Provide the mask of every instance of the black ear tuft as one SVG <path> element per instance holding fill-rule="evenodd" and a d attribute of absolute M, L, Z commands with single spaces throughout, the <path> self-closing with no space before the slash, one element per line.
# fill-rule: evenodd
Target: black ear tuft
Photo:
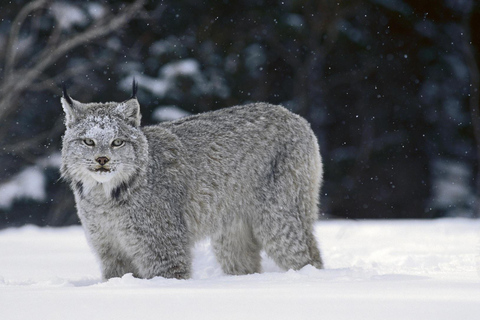
<path fill-rule="evenodd" d="M 132 94 L 131 99 L 136 99 L 137 97 L 138 84 L 135 79 L 136 78 L 133 78 L 132 87 Z"/>
<path fill-rule="evenodd" d="M 65 83 L 64 82 L 62 86 L 63 94 L 63 98 L 71 105 L 73 105 L 73 102 L 71 98 L 68 94 L 67 92 L 67 88 Z"/>

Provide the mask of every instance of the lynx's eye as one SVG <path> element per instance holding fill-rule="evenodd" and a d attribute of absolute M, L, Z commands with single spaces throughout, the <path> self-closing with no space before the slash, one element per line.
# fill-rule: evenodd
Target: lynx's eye
<path fill-rule="evenodd" d="M 96 146 L 95 145 L 95 144 L 94 140 L 87 138 L 86 137 L 83 141 L 84 144 L 90 147 Z"/>
<path fill-rule="evenodd" d="M 114 147 L 120 147 L 124 145 L 125 143 L 125 141 L 121 139 L 117 139 L 113 140 L 111 144 L 113 148 Z"/>

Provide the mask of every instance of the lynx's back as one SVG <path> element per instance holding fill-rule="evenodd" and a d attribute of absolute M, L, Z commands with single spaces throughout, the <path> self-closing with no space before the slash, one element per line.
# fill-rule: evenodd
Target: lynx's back
<path fill-rule="evenodd" d="M 193 116 L 178 120 L 144 128 L 148 140 L 153 143 L 157 130 L 168 130 L 181 142 L 183 155 L 189 167 L 193 168 L 188 184 L 192 199 L 189 210 L 196 232 L 200 236 L 210 233 L 218 228 L 218 224 L 235 216 L 251 221 L 273 197 L 277 203 L 290 203 L 293 193 L 299 193 L 302 187 L 300 181 L 312 181 L 308 193 L 315 205 L 309 213 L 309 220 L 317 217 L 318 196 L 322 175 L 322 165 L 320 160 L 316 138 L 305 120 L 282 107 L 261 103 L 228 108 Z M 152 157 L 156 156 L 152 149 Z"/>

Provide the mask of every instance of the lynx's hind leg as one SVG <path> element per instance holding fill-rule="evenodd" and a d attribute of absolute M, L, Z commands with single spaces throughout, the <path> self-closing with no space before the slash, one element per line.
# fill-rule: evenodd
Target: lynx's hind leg
<path fill-rule="evenodd" d="M 309 252 L 309 264 L 319 269 L 323 269 L 324 266 L 318 246 L 317 242 L 314 235 L 314 224 L 318 217 L 319 206 L 320 186 L 322 174 L 322 168 L 318 151 L 316 151 L 312 162 L 306 171 L 306 174 L 311 178 L 304 182 L 297 195 L 298 202 L 296 206 L 292 209 L 295 215 L 301 219 L 307 247 Z"/>
<path fill-rule="evenodd" d="M 268 256 L 274 260 L 277 265 L 286 270 L 291 269 L 297 270 L 309 264 L 321 269 L 323 266 L 318 248 L 317 249 L 315 239 L 309 228 L 305 226 L 303 222 L 295 217 L 286 207 L 279 206 L 271 208 L 275 211 L 263 212 L 258 224 L 255 229 L 255 232 L 261 240 L 264 249 Z"/>
<path fill-rule="evenodd" d="M 310 164 L 307 170 L 307 174 L 310 178 L 308 183 L 303 188 L 301 199 L 301 209 L 305 214 L 307 222 L 305 226 L 306 228 L 307 244 L 309 248 L 311 261 L 310 264 L 319 269 L 323 269 L 324 266 L 320 251 L 319 251 L 317 242 L 314 235 L 314 222 L 318 219 L 320 191 L 323 177 L 323 167 L 319 150 L 318 143 L 314 141 L 310 160 Z"/>
<path fill-rule="evenodd" d="M 316 240 L 313 234 L 312 226 L 309 221 L 302 221 L 292 214 L 297 209 L 288 210 L 285 206 L 273 207 L 274 212 L 265 212 L 264 214 L 269 217 L 262 220 L 256 229 L 256 234 L 258 234 L 264 249 L 268 256 L 272 258 L 278 266 L 286 270 L 291 269 L 297 270 L 309 264 L 319 269 L 323 269 L 323 264 Z"/>
<path fill-rule="evenodd" d="M 307 230 L 306 233 L 307 240 L 307 244 L 309 251 L 310 256 L 310 260 L 309 264 L 310 264 L 318 269 L 323 269 L 324 267 L 323 261 L 321 257 L 320 251 L 319 251 L 317 242 L 313 233 L 313 228 L 310 228 L 310 230 Z"/>
<path fill-rule="evenodd" d="M 322 166 L 316 142 L 310 143 L 293 145 L 289 144 L 283 152 L 279 152 L 272 163 L 265 187 L 259 193 L 263 204 L 262 211 L 254 221 L 254 233 L 260 241 L 267 254 L 281 267 L 285 269 L 299 269 L 309 264 L 322 270 L 323 264 L 316 240 L 313 233 L 313 225 L 318 213 L 319 194 L 322 175 Z"/>
<path fill-rule="evenodd" d="M 233 222 L 227 225 L 223 225 L 212 237 L 212 246 L 218 261 L 226 274 L 241 275 L 256 273 L 261 272 L 261 258 L 260 253 L 261 247 L 253 235 L 251 227 L 244 221 L 241 218 L 235 217 Z"/>

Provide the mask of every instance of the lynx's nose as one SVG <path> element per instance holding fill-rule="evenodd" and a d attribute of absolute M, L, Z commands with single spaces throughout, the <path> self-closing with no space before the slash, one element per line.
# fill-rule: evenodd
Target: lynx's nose
<path fill-rule="evenodd" d="M 108 157 L 104 157 L 105 156 L 101 157 L 98 157 L 94 160 L 98 163 L 103 166 L 104 165 L 109 162 L 110 159 Z"/>

